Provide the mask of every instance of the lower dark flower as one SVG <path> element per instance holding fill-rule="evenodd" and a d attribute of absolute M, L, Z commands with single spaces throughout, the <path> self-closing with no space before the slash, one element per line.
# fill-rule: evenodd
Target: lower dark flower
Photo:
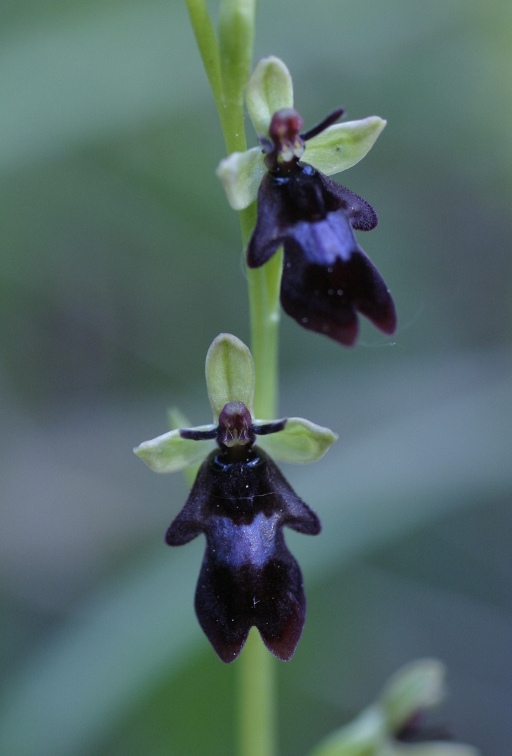
<path fill-rule="evenodd" d="M 392 334 L 396 327 L 396 315 L 393 301 L 386 285 L 376 268 L 357 243 L 353 230 L 372 230 L 377 224 L 377 215 L 371 206 L 359 196 L 328 178 L 310 165 L 299 162 L 305 141 L 332 121 L 332 117 L 303 136 L 298 133 L 302 123 L 295 111 L 287 110 L 275 113 L 270 128 L 270 140 L 263 140 L 268 170 L 261 183 L 258 194 L 258 213 L 256 226 L 248 245 L 247 264 L 253 268 L 264 265 L 280 246 L 284 246 L 284 264 L 281 288 L 281 302 L 284 310 L 303 327 L 326 335 L 346 346 L 354 345 L 359 331 L 357 312 L 363 314 L 384 333 Z"/>
<path fill-rule="evenodd" d="M 304 625 L 306 604 L 300 568 L 285 544 L 283 527 L 287 526 L 299 532 L 312 535 L 319 533 L 321 526 L 316 515 L 295 493 L 270 457 L 250 441 L 228 447 L 223 444 L 209 455 L 200 468 L 186 504 L 167 531 L 166 542 L 173 546 L 185 544 L 203 532 L 206 537 L 206 550 L 196 590 L 195 605 L 197 616 L 203 630 L 222 661 L 230 662 L 237 658 L 252 626 L 256 626 L 267 648 L 281 660 L 289 660 L 294 653 Z M 219 425 L 219 436 L 223 436 L 223 430 Z M 251 426 L 257 434 L 259 428 Z"/>
<path fill-rule="evenodd" d="M 283 531 L 285 526 L 305 534 L 316 535 L 321 529 L 315 513 L 297 496 L 271 458 L 294 463 L 308 463 L 320 459 L 337 437 L 333 432 L 299 417 L 275 420 L 253 420 L 253 401 L 255 386 L 255 365 L 249 349 L 237 337 L 222 333 L 213 341 L 206 358 L 205 373 L 214 423 L 191 428 L 175 429 L 139 445 L 133 451 L 155 472 L 174 472 L 203 460 L 186 503 L 167 531 L 166 542 L 174 547 L 185 544 L 204 532 L 206 539 L 206 550 L 196 590 L 195 607 L 200 624 L 221 659 L 229 663 L 238 657 L 252 626 L 256 627 L 269 650 L 283 661 L 292 658 L 304 625 L 306 605 L 301 570 L 286 546 Z"/>

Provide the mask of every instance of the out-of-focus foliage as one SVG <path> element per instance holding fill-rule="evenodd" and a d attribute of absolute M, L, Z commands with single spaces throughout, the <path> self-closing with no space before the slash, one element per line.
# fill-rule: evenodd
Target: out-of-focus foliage
<path fill-rule="evenodd" d="M 213 171 L 224 153 L 216 115 L 181 1 L 85 2 L 3 2 L 0 40 L 0 398 L 2 409 L 0 473 L 0 670 L 1 674 L 0 751 L 16 756 L 85 754 L 223 756 L 234 752 L 235 668 L 221 667 L 195 625 L 192 594 L 201 556 L 200 542 L 175 553 L 162 545 L 165 529 L 186 498 L 186 486 L 178 477 L 152 476 L 130 452 L 134 444 L 164 431 L 166 406 L 178 404 L 195 425 L 209 415 L 203 375 L 206 350 L 217 333 L 228 330 L 248 343 L 249 331 L 238 222 Z M 512 85 L 512 5 L 506 0 L 433 0 L 425 4 L 375 0 L 259 0 L 256 54 L 281 56 L 294 75 L 296 106 L 309 125 L 340 104 L 351 120 L 376 112 L 389 124 L 368 158 L 342 176 L 343 183 L 366 197 L 380 214 L 379 228 L 359 239 L 393 290 L 400 326 L 392 343 L 368 327 L 353 352 L 300 329 L 286 317 L 282 323 L 281 415 L 299 414 L 333 428 L 341 437 L 323 461 L 286 471 L 294 488 L 320 514 L 325 528 L 317 543 L 292 543 L 305 568 L 309 607 L 305 633 L 292 664 L 280 666 L 282 753 L 298 756 L 369 703 L 393 669 L 416 656 L 440 656 L 447 664 L 451 696 L 437 719 L 489 755 L 504 753 L 512 739 L 509 709 L 511 678 L 511 391 Z"/>

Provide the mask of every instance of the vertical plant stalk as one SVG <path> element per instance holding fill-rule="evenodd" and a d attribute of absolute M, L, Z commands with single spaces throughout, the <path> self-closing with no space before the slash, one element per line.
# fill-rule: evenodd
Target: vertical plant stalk
<path fill-rule="evenodd" d="M 247 274 L 251 329 L 251 347 L 256 369 L 255 408 L 256 417 L 263 419 L 278 417 L 277 403 L 278 397 L 278 343 L 280 312 L 280 303 L 279 299 L 282 265 L 282 249 L 260 268 L 254 269 L 246 268 Z M 255 224 L 256 214 L 256 202 L 240 214 L 240 219 L 244 248 L 246 247 Z"/>
<path fill-rule="evenodd" d="M 186 0 L 189 15 L 203 63 L 215 100 L 225 141 L 227 154 L 245 151 L 247 147 L 244 120 L 244 89 L 251 69 L 256 0 L 221 0 L 218 41 L 204 0 Z M 282 261 L 282 253 L 276 255 L 260 269 L 247 269 L 248 289 L 251 326 L 251 345 L 256 367 L 255 415 L 259 418 L 267 419 L 277 416 L 279 295 Z M 275 706 L 275 662 L 253 627 L 238 663 L 240 671 L 239 686 L 239 756 L 275 756 L 277 749 Z M 239 213 L 243 245 L 246 246 L 256 221 L 256 203 Z"/>
<path fill-rule="evenodd" d="M 240 756 L 277 756 L 277 723 L 276 710 L 275 659 L 265 647 L 256 629 L 252 628 L 239 660 L 238 701 L 239 728 L 238 735 L 238 751 Z"/>

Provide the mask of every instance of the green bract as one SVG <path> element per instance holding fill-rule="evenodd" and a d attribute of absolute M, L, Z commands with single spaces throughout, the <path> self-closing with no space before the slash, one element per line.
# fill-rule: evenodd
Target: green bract
<path fill-rule="evenodd" d="M 371 116 L 361 120 L 350 121 L 333 125 L 306 143 L 306 150 L 302 160 L 316 168 L 326 175 L 332 175 L 348 169 L 365 157 L 386 125 L 386 121 L 377 116 Z"/>
<path fill-rule="evenodd" d="M 221 334 L 214 340 L 207 353 L 205 370 L 208 394 L 214 417 L 214 423 L 185 430 L 190 434 L 209 434 L 211 438 L 198 440 L 183 437 L 181 430 L 173 430 L 139 445 L 133 451 L 155 472 L 175 472 L 202 461 L 216 446 L 215 433 L 221 412 L 227 404 L 242 402 L 252 417 L 255 381 L 254 361 L 248 347 L 237 338 L 229 334 Z M 255 442 L 277 460 L 294 463 L 304 463 L 316 461 L 322 457 L 337 437 L 333 432 L 302 418 L 291 418 L 283 421 L 283 428 L 267 435 L 258 435 Z M 253 419 L 253 427 L 258 428 L 277 421 Z M 173 426 L 180 414 L 173 410 L 172 420 Z"/>
<path fill-rule="evenodd" d="M 313 166 L 326 175 L 332 175 L 350 168 L 362 159 L 371 148 L 386 124 L 379 116 L 372 116 L 364 119 L 332 125 L 306 142 L 306 148 L 301 160 Z M 246 86 L 246 103 L 249 114 L 258 136 L 267 137 L 271 118 L 277 110 L 293 107 L 293 86 L 291 76 L 285 64 L 274 56 L 259 60 Z M 262 149 L 258 147 L 242 152 L 235 152 L 220 162 L 217 172 L 226 192 L 229 203 L 236 210 L 243 210 L 256 199 L 259 185 L 266 170 Z"/>
<path fill-rule="evenodd" d="M 444 697 L 444 681 L 445 669 L 442 663 L 434 659 L 425 659 L 410 663 L 401 669 L 391 677 L 376 702 L 363 711 L 354 721 L 334 732 L 325 739 L 311 752 L 310 756 L 478 756 L 478 751 L 470 746 L 449 742 L 438 741 L 407 743 L 395 738 L 414 715 L 439 704 Z"/>

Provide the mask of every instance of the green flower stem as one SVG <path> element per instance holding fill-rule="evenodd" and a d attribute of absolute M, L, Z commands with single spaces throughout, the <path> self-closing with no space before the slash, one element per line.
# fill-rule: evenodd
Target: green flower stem
<path fill-rule="evenodd" d="M 263 268 L 253 269 L 246 268 L 247 273 L 251 328 L 251 349 L 255 363 L 256 376 L 254 406 L 256 418 L 276 417 L 278 364 L 279 291 L 282 260 L 278 253 Z M 264 645 L 258 633 L 253 628 L 238 662 L 240 667 L 239 688 L 239 756 L 273 756 L 277 753 L 275 688 L 275 661 Z M 256 221 L 256 202 L 239 213 L 243 245 L 247 245 Z M 245 129 L 232 135 L 224 133 L 228 153 L 246 150 Z M 230 149 L 231 144 L 237 142 L 236 149 Z"/>
<path fill-rule="evenodd" d="M 238 663 L 240 665 L 239 690 L 240 699 L 239 706 L 239 756 L 274 756 L 277 752 L 275 707 L 275 660 L 263 644 L 258 633 L 254 627 L 250 633 Z"/>
<path fill-rule="evenodd" d="M 255 416 L 261 418 L 277 417 L 278 373 L 278 334 L 280 315 L 279 295 L 282 265 L 282 253 L 278 252 L 269 262 L 260 268 L 254 269 L 247 268 L 247 274 L 251 328 L 251 350 L 254 358 L 256 371 L 255 404 Z M 239 214 L 244 246 L 246 246 L 255 223 L 256 207 L 255 203 Z"/>
<path fill-rule="evenodd" d="M 205 1 L 201 0 L 186 0 L 189 16 L 203 64 L 222 121 L 223 99 L 224 101 L 219 49 L 214 28 Z"/>
<path fill-rule="evenodd" d="M 222 0 L 220 15 L 220 47 L 204 0 L 186 0 L 191 22 L 201 56 L 216 103 L 228 155 L 234 152 L 243 152 L 247 149 L 243 104 L 243 91 L 250 72 L 256 0 Z M 247 269 L 251 325 L 251 345 L 256 367 L 255 415 L 261 418 L 275 417 L 277 400 L 279 301 L 282 254 L 277 254 L 264 266 L 256 270 Z M 276 752 L 275 691 L 275 666 L 273 658 L 263 644 L 257 632 L 253 629 L 238 663 L 240 668 L 240 715 L 239 748 L 240 756 L 274 756 Z M 243 244 L 247 244 L 256 220 L 256 204 L 239 213 Z"/>

